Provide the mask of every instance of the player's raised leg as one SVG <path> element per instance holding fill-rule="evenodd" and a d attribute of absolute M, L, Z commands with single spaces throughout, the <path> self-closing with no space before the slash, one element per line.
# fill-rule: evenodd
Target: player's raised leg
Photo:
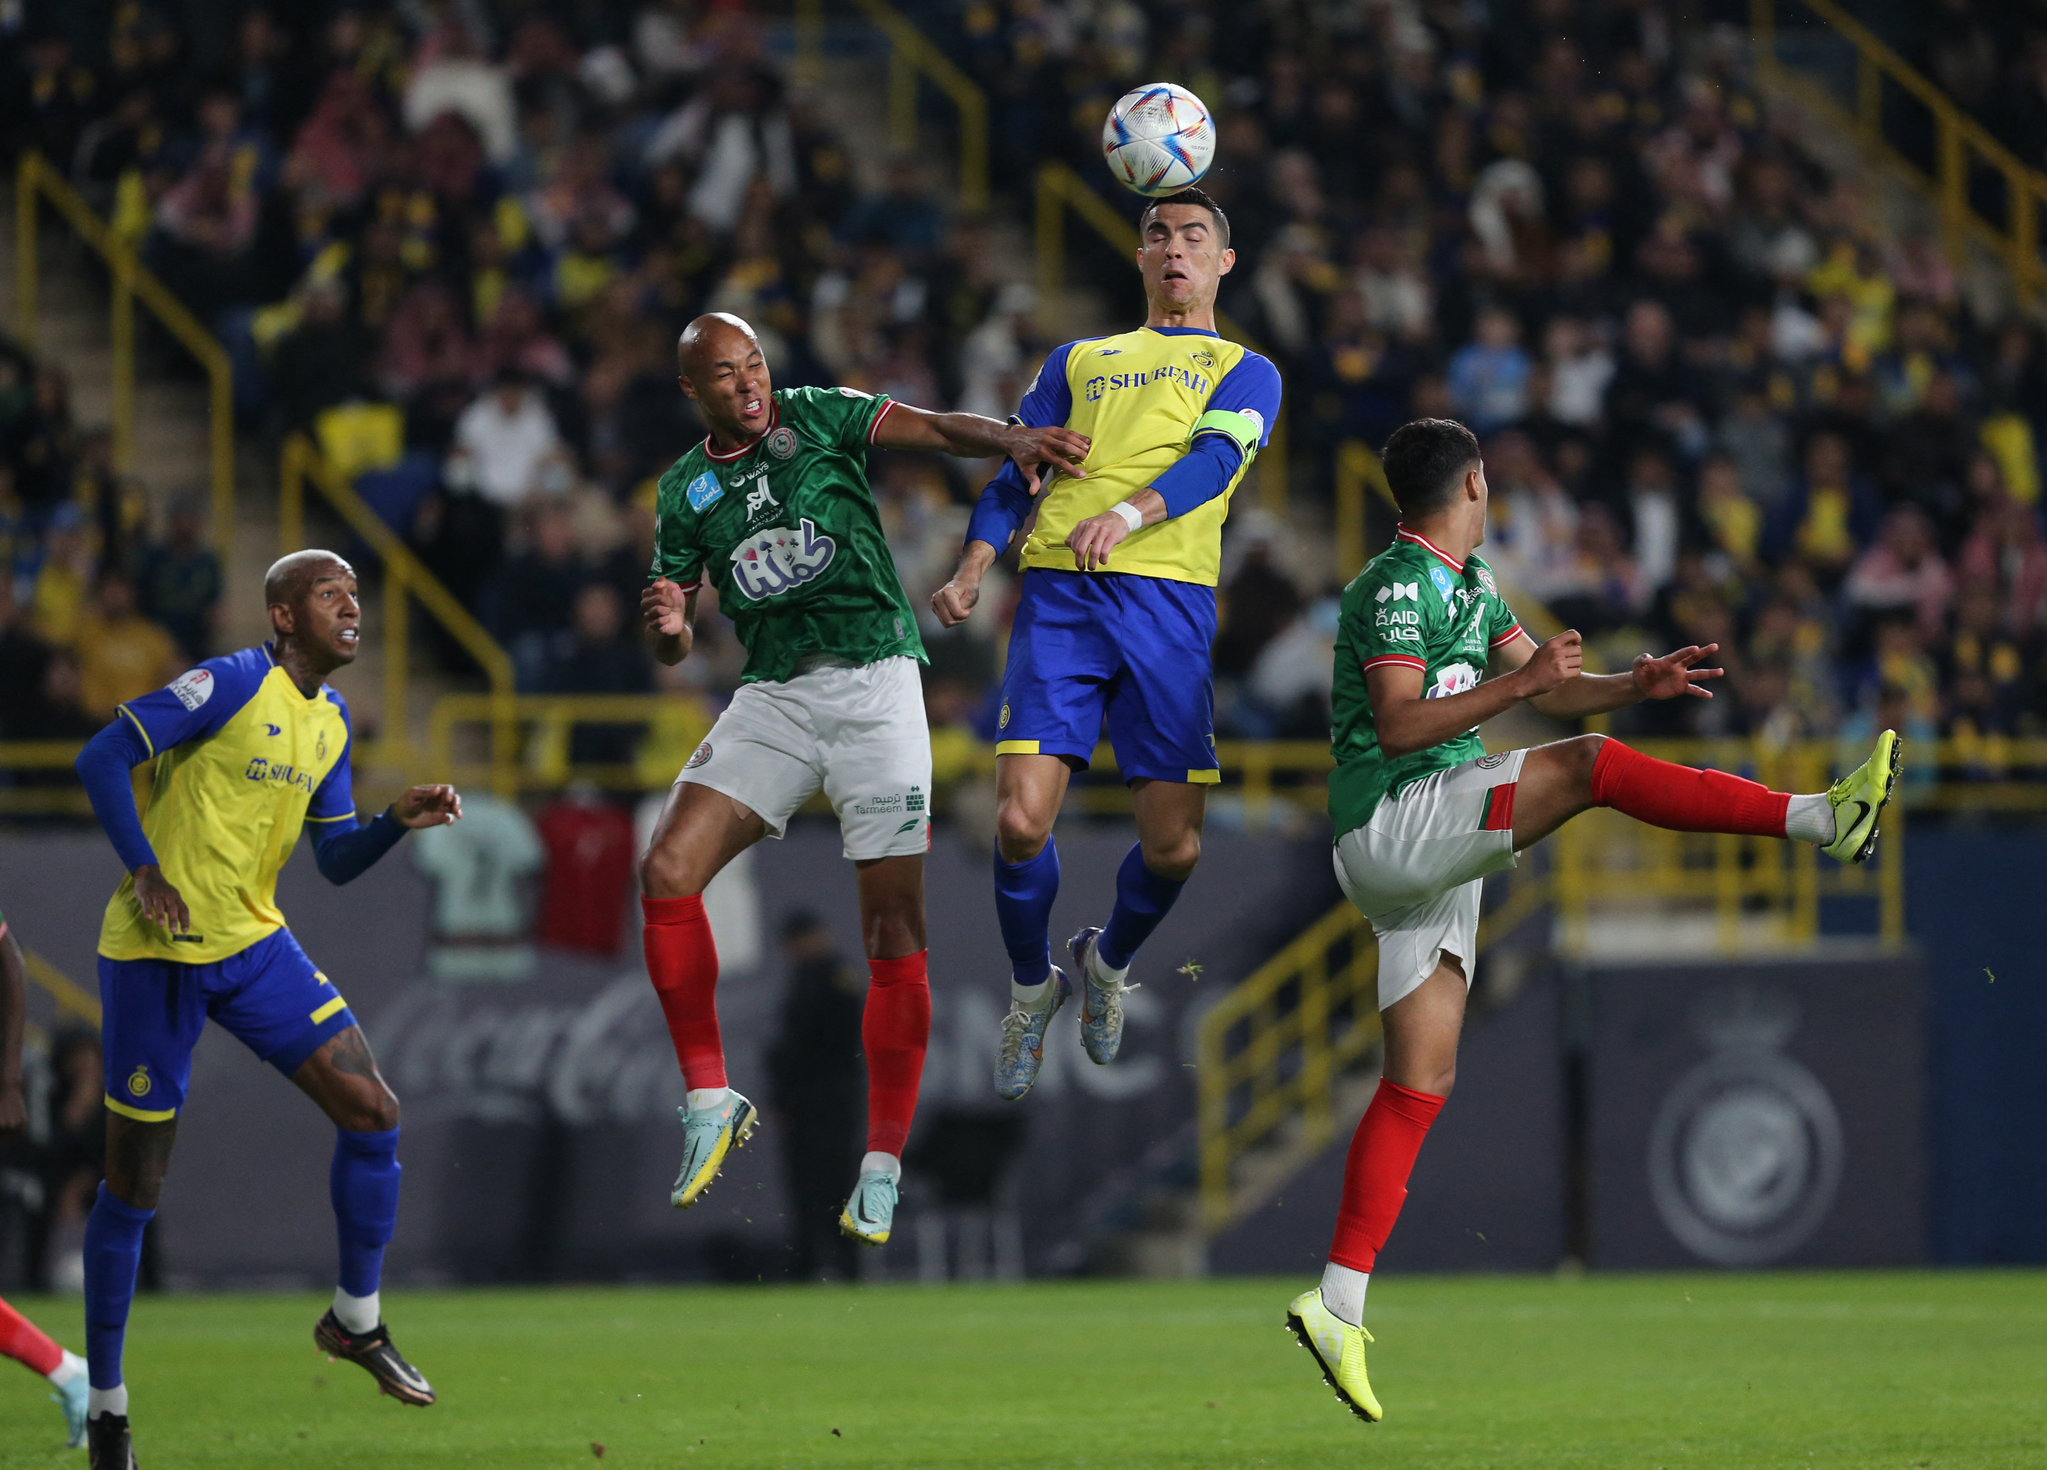
<path fill-rule="evenodd" d="M 1895 732 L 1883 731 L 1865 763 L 1822 793 L 1799 795 L 1772 791 L 1756 782 L 1724 772 L 1687 767 L 1653 758 L 1607 736 L 1587 735 L 1528 750 L 1517 782 L 1503 788 L 1516 850 L 1530 846 L 1579 813 L 1595 806 L 1611 807 L 1647 824 L 1672 830 L 1774 837 L 1811 842 L 1844 863 L 1861 863 L 1873 852 L 1882 812 L 1894 793 L 1901 747 Z"/>
<path fill-rule="evenodd" d="M 1000 931 L 1012 965 L 1010 1009 L 1005 1017 L 995 1073 L 995 1091 L 1005 1100 L 1019 1100 L 1032 1086 L 1040 1069 L 1046 1030 L 1072 991 L 1068 978 L 1050 959 L 1050 914 L 1059 888 L 1059 861 L 1052 829 L 1072 773 L 1066 757 L 1035 752 L 1002 752 L 997 747 L 997 839 L 994 867 L 995 904 Z"/>
<path fill-rule="evenodd" d="M 867 1142 L 855 1187 L 839 1219 L 842 1232 L 876 1247 L 889 1240 L 902 1170 L 901 1158 L 913 1120 L 929 1039 L 931 1007 L 928 979 L 922 854 L 891 856 L 857 863 L 863 935 L 871 977 L 862 1017 L 862 1042 L 868 1077 Z"/>
<path fill-rule="evenodd" d="M 750 1138 L 757 1117 L 753 1104 L 728 1086 L 715 1000 L 719 959 L 701 894 L 714 876 L 739 853 L 766 834 L 766 824 L 752 809 L 714 787 L 685 780 L 676 784 L 640 866 L 644 921 L 643 938 L 649 976 L 659 999 L 689 1097 L 679 1113 L 685 1130 L 683 1161 L 670 1195 L 676 1209 L 693 1205 L 715 1177 L 729 1150 Z"/>
<path fill-rule="evenodd" d="M 56 1391 L 50 1396 L 64 1410 L 67 1426 L 67 1447 L 78 1448 L 84 1444 L 89 1391 L 85 1361 L 48 1337 L 36 1325 L 0 1298 L 0 1355 L 10 1358 L 46 1378 Z"/>
<path fill-rule="evenodd" d="M 1132 782 L 1134 810 L 1139 837 L 1119 867 L 1114 905 L 1105 927 L 1084 929 L 1070 940 L 1070 951 L 1084 983 L 1080 1028 L 1089 1059 L 1105 1066 L 1120 1050 L 1128 972 L 1137 951 L 1173 906 L 1199 859 L 1206 786 L 1143 777 Z"/>
<path fill-rule="evenodd" d="M 406 1404 L 423 1407 L 436 1402 L 430 1383 L 396 1349 L 381 1314 L 380 1277 L 386 1249 L 395 1232 L 402 1168 L 397 1158 L 400 1131 L 398 1102 L 378 1070 L 362 1029 L 352 1025 L 323 1041 L 315 1052 L 290 1073 L 294 1083 L 317 1103 L 338 1129 L 330 1171 L 330 1197 L 336 1218 L 339 1249 L 338 1283 L 331 1307 L 315 1326 L 315 1343 L 333 1357 L 354 1362 L 371 1374 L 382 1392 Z"/>

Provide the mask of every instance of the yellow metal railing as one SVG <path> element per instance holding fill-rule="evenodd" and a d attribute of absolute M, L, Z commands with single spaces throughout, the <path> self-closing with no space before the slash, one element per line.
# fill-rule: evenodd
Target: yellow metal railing
<path fill-rule="evenodd" d="M 852 0 L 853 7 L 888 40 L 889 143 L 894 152 L 908 156 L 918 145 L 917 105 L 920 82 L 928 83 L 951 101 L 958 118 L 959 204 L 969 212 L 981 211 L 988 204 L 990 169 L 989 127 L 990 111 L 986 93 L 908 18 L 884 0 Z M 823 70 L 824 0 L 798 0 L 795 13 L 796 73 L 800 80 L 815 82 Z"/>
<path fill-rule="evenodd" d="M 1204 1230 L 1213 1235 L 1255 1207 L 1276 1183 L 1333 1141 L 1338 1079 L 1380 1041 L 1382 1030 L 1376 1002 L 1376 945 L 1369 923 L 1346 902 L 1336 905 L 1203 1015 L 1196 1037 L 1201 1217 Z M 1516 875 L 1509 899 L 1482 920 L 1477 939 L 1482 950 L 1537 912 L 1550 895 L 1544 879 Z M 1271 1149 L 1276 1156 L 1264 1191 L 1237 1178 L 1239 1162 L 1252 1152 Z M 1233 1100 L 1242 1092 L 1244 1107 L 1232 1116 Z"/>
<path fill-rule="evenodd" d="M 1833 116 L 1838 124 L 1854 132 L 1863 145 L 1890 162 L 1934 199 L 1950 255 L 1958 256 L 1965 241 L 1978 240 L 2006 262 L 2021 300 L 2030 304 L 2047 281 L 2047 266 L 2039 254 L 2039 213 L 2047 203 L 2047 175 L 2029 167 L 1952 101 L 1936 84 L 1913 68 L 1834 0 L 1751 0 L 1751 36 L 1762 81 L 1786 87 Z M 1795 73 L 1796 62 L 1786 56 L 1779 16 L 1801 7 L 1824 22 L 1830 32 L 1854 49 L 1854 103 L 1847 104 L 1821 83 Z M 1898 149 L 1885 130 L 1886 87 L 1897 89 L 1920 103 L 1932 118 L 1934 155 L 1931 172 Z M 2006 213 L 2002 221 L 1986 216 L 1970 199 L 1970 176 L 1981 167 L 2003 177 Z"/>
<path fill-rule="evenodd" d="M 99 997 L 76 982 L 54 965 L 33 951 L 25 948 L 23 952 L 28 980 L 50 995 L 60 1014 L 73 1015 L 94 1026 L 101 1022 L 102 1009 Z"/>
<path fill-rule="evenodd" d="M 1051 324 L 1066 281 L 1065 234 L 1067 214 L 1076 216 L 1122 256 L 1133 259 L 1140 245 L 1136 227 L 1090 187 L 1069 166 L 1055 161 L 1039 166 L 1035 197 L 1035 247 L 1039 312 Z M 1273 425 L 1268 445 L 1256 458 L 1260 506 L 1284 517 L 1288 508 L 1288 410 L 1284 405 Z M 1264 351 L 1227 313 L 1218 311 L 1215 318 L 1221 335 L 1252 350 Z"/>
<path fill-rule="evenodd" d="M 306 486 L 311 485 L 350 530 L 368 545 L 383 565 L 384 626 L 380 645 L 384 664 L 384 716 L 373 759 L 397 767 L 409 763 L 408 693 L 410 685 L 409 604 L 416 600 L 481 667 L 491 688 L 482 698 L 491 729 L 492 755 L 486 783 L 506 795 L 517 755 L 512 702 L 516 680 L 511 658 L 470 612 L 416 556 L 304 435 L 292 435 L 284 445 L 279 464 L 279 539 L 284 552 L 306 546 Z M 437 779 L 448 779 L 437 767 Z"/>
<path fill-rule="evenodd" d="M 138 301 L 199 364 L 208 378 L 212 541 L 223 570 L 231 563 L 235 525 L 233 373 L 227 352 L 181 302 L 138 260 L 132 246 L 115 234 L 39 152 L 30 151 L 21 158 L 16 177 L 17 330 L 26 348 L 36 348 L 40 272 L 40 204 L 46 201 L 105 265 L 112 281 L 110 306 L 112 434 L 115 467 L 125 475 L 135 469 L 135 309 Z"/>

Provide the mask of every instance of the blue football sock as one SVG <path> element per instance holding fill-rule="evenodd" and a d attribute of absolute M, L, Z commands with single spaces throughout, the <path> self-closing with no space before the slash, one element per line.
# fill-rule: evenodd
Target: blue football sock
<path fill-rule="evenodd" d="M 123 1384 L 122 1359 L 125 1331 L 134 1294 L 145 1229 L 155 1212 L 136 1207 L 114 1197 L 102 1182 L 85 1230 L 84 1277 L 87 1352 L 90 1386 L 95 1389 L 110 1390 Z"/>
<path fill-rule="evenodd" d="M 395 1231 L 402 1169 L 396 1157 L 400 1129 L 377 1132 L 354 1132 L 338 1129 L 330 1176 L 330 1194 L 337 1221 L 340 1252 L 339 1287 L 351 1296 L 366 1297 L 378 1292 L 384 1251 Z"/>
<path fill-rule="evenodd" d="M 1007 953 L 1011 958 L 1014 984 L 1031 987 L 1046 982 L 1051 970 L 1049 925 L 1051 910 L 1059 887 L 1059 864 L 1055 841 L 1049 837 L 1039 855 L 1016 865 L 1004 861 L 998 847 L 994 857 L 995 896 L 998 921 Z"/>
<path fill-rule="evenodd" d="M 1149 869 L 1143 861 L 1141 844 L 1134 844 L 1118 870 L 1116 901 L 1109 920 L 1097 944 L 1097 954 L 1102 964 L 1112 970 L 1126 969 L 1137 950 L 1174 904 L 1185 882 L 1165 877 Z"/>

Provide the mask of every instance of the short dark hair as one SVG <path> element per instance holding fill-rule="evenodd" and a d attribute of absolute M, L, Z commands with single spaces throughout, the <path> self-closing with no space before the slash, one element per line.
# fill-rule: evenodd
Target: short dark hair
<path fill-rule="evenodd" d="M 1461 423 L 1449 419 L 1427 418 L 1410 422 L 1397 429 L 1388 440 L 1381 461 L 1392 494 L 1404 517 L 1418 517 L 1440 509 L 1452 500 L 1464 474 L 1481 460 L 1480 447 L 1475 435 Z"/>
<path fill-rule="evenodd" d="M 1139 228 L 1141 235 L 1161 207 L 1172 205 L 1188 205 L 1207 209 L 1212 214 L 1222 249 L 1230 248 L 1231 230 L 1226 214 L 1211 196 L 1199 188 L 1189 187 L 1171 195 L 1151 200 L 1140 215 Z"/>

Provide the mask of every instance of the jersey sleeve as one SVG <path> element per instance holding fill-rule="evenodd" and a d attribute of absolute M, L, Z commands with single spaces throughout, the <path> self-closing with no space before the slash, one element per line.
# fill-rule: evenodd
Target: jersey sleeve
<path fill-rule="evenodd" d="M 1488 624 L 1488 650 L 1496 650 L 1511 642 L 1525 631 L 1501 594 L 1491 569 L 1480 563 L 1480 577 L 1482 584 L 1489 593 L 1490 613 Z"/>
<path fill-rule="evenodd" d="M 879 425 L 893 406 L 893 402 L 886 394 L 872 394 L 849 387 L 796 389 L 786 399 L 791 408 L 801 407 L 825 442 L 845 452 L 857 452 L 871 445 Z"/>
<path fill-rule="evenodd" d="M 701 586 L 703 554 L 697 535 L 699 518 L 686 508 L 682 486 L 663 485 L 658 492 L 654 552 L 649 580 L 666 578 L 686 592 Z"/>
<path fill-rule="evenodd" d="M 207 659 L 166 686 L 117 706 L 117 715 L 138 731 L 151 758 L 173 747 L 214 733 L 252 698 L 269 666 L 266 658 L 259 669 L 251 667 L 251 660 L 241 654 Z"/>
<path fill-rule="evenodd" d="M 1351 639 L 1365 671 L 1378 667 L 1407 667 L 1424 674 L 1428 666 L 1424 655 L 1426 622 L 1441 605 L 1433 587 L 1411 568 L 1396 565 L 1390 568 L 1368 567 L 1347 599 Z"/>
<path fill-rule="evenodd" d="M 346 703 L 339 694 L 329 689 L 323 693 L 339 709 L 347 735 L 339 758 L 312 795 L 305 819 L 308 823 L 354 823 L 357 815 L 352 793 L 352 723 Z"/>
<path fill-rule="evenodd" d="M 1263 356 L 1247 351 L 1221 380 L 1189 437 L 1220 433 L 1234 442 L 1247 460 L 1269 441 L 1272 426 L 1279 412 L 1282 393 L 1281 380 L 1274 365 Z"/>

